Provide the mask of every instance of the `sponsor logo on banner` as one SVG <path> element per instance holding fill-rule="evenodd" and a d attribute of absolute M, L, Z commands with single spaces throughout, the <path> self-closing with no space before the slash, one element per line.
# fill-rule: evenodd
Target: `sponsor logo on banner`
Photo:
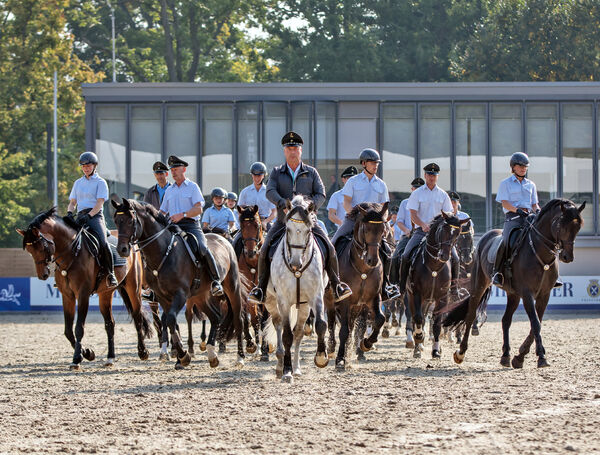
<path fill-rule="evenodd" d="M 62 309 L 62 295 L 58 288 L 54 286 L 55 282 L 54 277 L 49 277 L 45 282 L 36 278 L 31 278 L 30 282 L 31 310 L 56 309 Z M 113 308 L 125 307 L 118 291 L 113 293 Z M 96 294 L 90 296 L 89 303 L 90 307 L 98 307 L 99 303 L 98 295 Z"/>
<path fill-rule="evenodd" d="M 0 311 L 26 311 L 30 310 L 29 278 L 0 278 Z"/>
<path fill-rule="evenodd" d="M 591 279 L 587 288 L 588 297 L 595 298 L 599 297 L 599 293 L 600 289 L 599 280 L 597 279 Z"/>

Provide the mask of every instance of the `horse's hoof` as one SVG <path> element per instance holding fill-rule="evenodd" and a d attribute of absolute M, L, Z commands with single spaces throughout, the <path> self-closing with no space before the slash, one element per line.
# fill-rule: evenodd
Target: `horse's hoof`
<path fill-rule="evenodd" d="M 114 365 L 115 359 L 111 358 L 107 358 L 103 365 L 103 366 L 107 368 L 113 367 Z"/>
<path fill-rule="evenodd" d="M 283 383 L 293 384 L 293 376 L 291 372 L 287 372 L 289 373 L 284 374 L 281 379 Z"/>
<path fill-rule="evenodd" d="M 169 361 L 170 359 L 170 357 L 168 353 L 161 353 L 159 356 L 159 361 L 164 362 Z"/>
<path fill-rule="evenodd" d="M 418 348 L 414 350 L 413 354 L 413 358 L 417 359 L 420 358 L 421 358 L 421 353 L 420 348 L 419 350 Z"/>
<path fill-rule="evenodd" d="M 455 363 L 460 364 L 464 361 L 465 354 L 460 354 L 459 350 L 458 350 L 454 352 L 453 357 Z"/>
<path fill-rule="evenodd" d="M 181 364 L 182 363 L 178 360 L 175 365 L 175 370 L 183 370 L 185 367 Z"/>
<path fill-rule="evenodd" d="M 369 352 L 372 348 L 372 345 L 371 347 L 367 347 L 365 343 L 365 339 L 362 339 L 360 343 L 360 347 L 361 351 L 365 352 Z"/>
<path fill-rule="evenodd" d="M 177 358 L 178 354 L 177 350 L 176 349 L 172 349 L 170 354 L 172 358 Z"/>
<path fill-rule="evenodd" d="M 357 353 L 357 361 L 360 362 L 365 362 L 367 360 L 364 354 L 360 349 Z"/>
<path fill-rule="evenodd" d="M 418 333 L 414 333 L 413 337 L 416 342 L 421 343 L 424 341 L 424 333 L 422 332 Z"/>
<path fill-rule="evenodd" d="M 334 359 L 336 355 L 335 352 L 329 352 L 328 354 L 328 358 L 330 359 Z"/>
<path fill-rule="evenodd" d="M 440 359 L 441 357 L 441 350 L 432 349 L 432 359 Z"/>
<path fill-rule="evenodd" d="M 274 344 L 270 344 L 268 345 L 269 349 L 269 354 L 271 354 L 275 352 L 276 350 L 276 346 Z"/>
<path fill-rule="evenodd" d="M 219 343 L 218 353 L 221 354 L 226 353 L 226 345 L 223 343 Z"/>
<path fill-rule="evenodd" d="M 247 344 L 246 348 L 246 352 L 249 354 L 253 354 L 257 351 L 257 347 L 256 345 L 252 343 L 253 344 Z"/>
<path fill-rule="evenodd" d="M 85 349 L 82 353 L 84 358 L 89 361 L 91 361 L 95 360 L 95 352 L 91 349 Z"/>
<path fill-rule="evenodd" d="M 336 361 L 335 368 L 338 371 L 345 371 L 346 367 L 345 361 L 343 360 L 338 360 L 340 361 Z"/>
<path fill-rule="evenodd" d="M 405 346 L 405 347 L 410 349 L 414 349 L 415 345 L 414 341 L 406 341 Z"/>
<path fill-rule="evenodd" d="M 305 325 L 304 328 L 304 334 L 306 337 L 310 337 L 312 334 L 312 326 L 308 325 Z"/>
<path fill-rule="evenodd" d="M 524 368 L 523 367 L 524 359 L 519 358 L 518 356 L 514 356 L 511 363 L 513 368 L 518 369 Z"/>
<path fill-rule="evenodd" d="M 542 357 L 538 358 L 538 368 L 542 368 L 549 367 L 550 365 L 546 359 L 545 357 Z"/>
<path fill-rule="evenodd" d="M 325 368 L 329 362 L 329 358 L 328 357 L 324 352 L 320 353 L 317 353 L 314 358 L 314 362 L 317 367 L 320 368 Z"/>
<path fill-rule="evenodd" d="M 209 359 L 209 364 L 211 368 L 215 368 L 219 365 L 219 361 L 218 357 L 214 357 L 214 358 Z"/>
<path fill-rule="evenodd" d="M 206 351 L 206 349 L 207 343 L 204 341 L 202 341 L 200 345 L 200 349 L 202 352 Z"/>
<path fill-rule="evenodd" d="M 389 338 L 390 334 L 388 329 L 386 328 L 384 328 L 381 333 L 381 336 L 384 338 Z"/>
<path fill-rule="evenodd" d="M 471 331 L 471 335 L 475 336 L 479 336 L 480 332 L 479 333 L 479 328 L 477 327 L 472 327 Z"/>
<path fill-rule="evenodd" d="M 187 352 L 185 352 L 185 353 L 182 357 L 178 358 L 178 359 L 183 367 L 185 367 L 189 365 L 191 361 L 191 357 L 189 353 Z"/>
<path fill-rule="evenodd" d="M 148 360 L 149 356 L 149 351 L 146 349 L 143 350 L 138 352 L 138 357 L 139 355 L 140 360 L 144 361 Z"/>
<path fill-rule="evenodd" d="M 501 357 L 500 362 L 501 366 L 505 367 L 506 368 L 510 368 L 511 366 L 511 360 L 510 355 L 506 355 Z"/>
<path fill-rule="evenodd" d="M 188 353 L 190 357 L 191 358 L 195 358 L 195 354 L 193 348 L 192 350 L 188 349 Z"/>
<path fill-rule="evenodd" d="M 72 363 L 69 365 L 69 369 L 73 371 L 81 371 L 81 367 L 80 364 L 76 363 Z"/>
<path fill-rule="evenodd" d="M 261 354 L 260 361 L 263 362 L 269 362 L 270 358 L 269 359 L 269 354 Z"/>
<path fill-rule="evenodd" d="M 395 319 L 393 319 L 392 322 L 392 327 L 398 327 L 399 325 L 397 320 Z"/>
<path fill-rule="evenodd" d="M 276 378 L 278 379 L 282 379 L 283 375 L 283 371 L 278 369 L 276 369 Z"/>

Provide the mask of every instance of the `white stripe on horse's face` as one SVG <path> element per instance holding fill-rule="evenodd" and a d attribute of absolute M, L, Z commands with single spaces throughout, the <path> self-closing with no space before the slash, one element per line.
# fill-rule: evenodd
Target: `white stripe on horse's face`
<path fill-rule="evenodd" d="M 291 217 L 287 222 L 286 227 L 287 259 L 288 258 L 289 265 L 298 269 L 302 268 L 306 260 L 305 255 L 306 248 L 300 248 L 297 246 L 303 246 L 307 245 L 310 239 L 311 232 L 310 228 L 303 220 Z M 293 245 L 296 247 L 289 247 Z"/>

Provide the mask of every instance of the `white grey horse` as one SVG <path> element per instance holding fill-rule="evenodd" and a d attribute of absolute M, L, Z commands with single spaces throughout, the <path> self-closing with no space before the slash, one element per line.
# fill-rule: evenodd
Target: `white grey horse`
<path fill-rule="evenodd" d="M 301 341 L 304 335 L 304 326 L 311 309 L 315 317 L 315 330 L 317 334 L 317 352 L 313 360 L 318 367 L 323 368 L 328 364 L 325 342 L 326 323 L 324 319 L 324 306 L 323 295 L 327 280 L 320 251 L 311 230 L 315 222 L 315 207 L 312 201 L 307 201 L 301 196 L 295 196 L 291 202 L 287 201 L 287 210 L 285 232 L 276 250 L 271 266 L 271 271 L 265 305 L 271 315 L 277 334 L 277 360 L 276 375 L 284 382 L 293 382 L 293 376 L 300 376 L 299 351 Z M 291 352 L 292 342 L 294 346 L 294 357 L 292 365 Z"/>

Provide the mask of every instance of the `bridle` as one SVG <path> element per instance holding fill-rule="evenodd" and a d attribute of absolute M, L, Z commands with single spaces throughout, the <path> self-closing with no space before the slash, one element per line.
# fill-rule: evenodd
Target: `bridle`
<path fill-rule="evenodd" d="M 36 266 L 42 264 L 47 267 L 48 267 L 51 262 L 53 262 L 52 258 L 54 254 L 55 250 L 55 245 L 53 241 L 44 237 L 40 232 L 37 238 L 32 242 L 26 242 L 26 246 L 32 246 L 38 243 L 38 242 L 42 242 L 44 254 L 44 259 L 35 261 Z"/>
<path fill-rule="evenodd" d="M 296 269 L 294 270 L 290 264 L 286 254 L 286 248 L 282 248 L 282 255 L 286 266 L 291 273 L 293 273 L 296 279 L 296 307 L 298 308 L 301 303 L 307 303 L 300 301 L 300 279 L 303 273 L 312 262 L 313 257 L 314 258 L 316 246 L 314 244 L 313 246 L 310 257 L 300 269 Z M 284 234 L 285 238 L 285 247 L 287 247 L 287 251 L 294 249 L 301 249 L 301 256 L 303 258 L 313 236 L 310 230 L 309 230 L 306 241 L 304 245 L 292 244 L 289 243 L 287 237 L 287 232 Z M 286 222 L 291 221 L 295 223 L 301 223 L 306 225 L 310 228 L 312 227 L 309 220 L 299 220 L 294 218 L 290 215 Z"/>
<path fill-rule="evenodd" d="M 451 228 L 460 229 L 460 225 L 458 226 L 448 224 L 445 221 L 438 226 L 435 233 L 436 251 L 437 255 L 433 255 L 428 248 L 433 248 L 427 240 L 425 243 L 425 252 L 433 259 L 439 263 L 443 263 L 447 262 L 440 259 L 439 257 L 439 253 L 444 245 L 450 245 L 450 249 L 456 241 L 458 237 L 456 239 L 452 239 L 452 237 L 448 240 L 444 241 L 440 241 L 440 231 L 443 230 L 443 226 L 446 225 L 450 226 Z M 425 257 L 423 257 L 423 262 L 425 265 Z"/>
<path fill-rule="evenodd" d="M 472 226 L 469 222 L 469 229 L 465 230 L 461 230 L 459 236 L 459 240 L 463 236 L 469 236 L 469 245 L 465 246 L 459 248 L 457 247 L 458 252 L 461 263 L 468 266 L 472 263 L 474 259 L 472 254 L 474 249 L 473 246 L 473 239 L 474 231 Z M 467 255 L 464 253 L 470 253 L 472 258 L 468 261 L 463 259 L 463 255 Z M 458 246 L 458 241 L 457 244 Z"/>
<path fill-rule="evenodd" d="M 244 222 L 253 222 L 256 224 L 258 231 L 257 237 L 242 237 L 242 241 L 244 253 L 246 255 L 248 254 L 248 250 L 245 244 L 250 241 L 255 241 L 254 252 L 256 253 L 259 251 L 263 243 L 264 238 L 263 233 L 263 229 L 262 222 L 258 221 L 255 217 L 246 217 L 240 219 L 240 226 Z M 241 232 L 241 226 L 240 229 Z"/>
<path fill-rule="evenodd" d="M 565 212 L 553 217 L 551 223 L 550 231 L 555 238 L 551 239 L 544 235 L 535 225 L 537 217 L 532 220 L 526 219 L 529 229 L 528 238 L 528 242 L 537 260 L 543 268 L 544 271 L 548 271 L 555 262 L 559 254 L 563 251 L 565 244 L 570 245 L 574 245 L 574 240 L 562 241 L 561 236 L 562 225 L 561 221 L 565 214 Z M 542 260 L 533 244 L 532 232 L 540 238 L 545 248 L 553 257 L 550 263 L 546 263 Z M 554 233 L 556 229 L 556 235 Z"/>

